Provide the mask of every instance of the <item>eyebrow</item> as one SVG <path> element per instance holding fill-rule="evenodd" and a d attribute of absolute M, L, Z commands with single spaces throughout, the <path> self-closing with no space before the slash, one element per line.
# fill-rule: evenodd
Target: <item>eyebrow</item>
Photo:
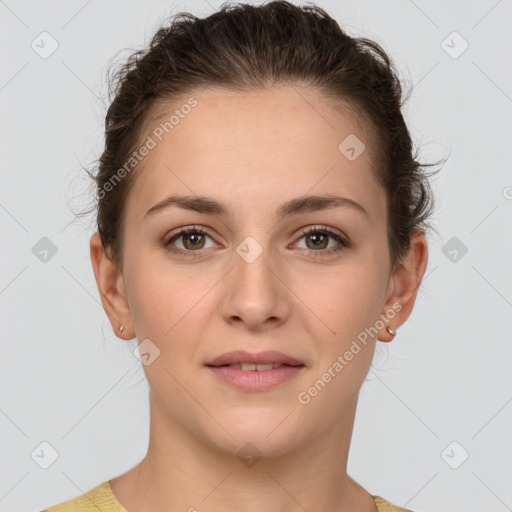
<path fill-rule="evenodd" d="M 334 195 L 311 195 L 293 199 L 279 206 L 276 213 L 278 219 L 293 215 L 311 212 L 338 207 L 347 207 L 358 211 L 370 220 L 369 213 L 362 205 L 351 199 Z M 234 214 L 232 210 L 229 206 L 219 202 L 214 199 L 203 196 L 193 196 L 171 195 L 153 206 L 144 214 L 145 218 L 171 206 L 176 206 L 183 209 L 190 210 L 203 214 L 212 215 L 222 215 L 233 216 Z"/>

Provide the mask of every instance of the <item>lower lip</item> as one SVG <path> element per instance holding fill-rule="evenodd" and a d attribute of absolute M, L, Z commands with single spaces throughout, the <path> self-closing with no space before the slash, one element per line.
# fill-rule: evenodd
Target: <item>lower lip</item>
<path fill-rule="evenodd" d="M 209 369 L 213 371 L 215 375 L 224 381 L 238 388 L 248 391 L 262 391 L 270 389 L 291 379 L 298 375 L 300 371 L 304 369 L 304 366 L 282 366 L 274 368 L 270 370 L 263 371 L 251 370 L 247 371 L 227 366 L 222 366 L 218 367 L 208 366 Z"/>

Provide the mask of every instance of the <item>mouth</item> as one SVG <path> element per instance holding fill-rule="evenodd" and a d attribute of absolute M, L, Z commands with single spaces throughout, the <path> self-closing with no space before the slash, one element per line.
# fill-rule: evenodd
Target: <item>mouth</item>
<path fill-rule="evenodd" d="M 272 370 L 272 369 L 282 367 L 303 367 L 303 364 L 298 364 L 294 365 L 277 363 L 259 363 L 261 364 L 253 363 L 230 363 L 232 364 L 218 365 L 205 365 L 214 368 L 227 367 L 237 369 L 244 371 L 256 371 L 260 372 Z"/>
<path fill-rule="evenodd" d="M 221 355 L 210 361 L 205 365 L 215 367 L 228 366 L 246 371 L 256 370 L 257 371 L 266 371 L 281 366 L 304 366 L 304 363 L 298 359 L 278 351 L 272 350 L 263 351 L 258 353 L 252 353 L 242 350 L 235 350 Z"/>
<path fill-rule="evenodd" d="M 245 351 L 233 351 L 217 357 L 205 365 L 209 368 L 216 377 L 225 383 L 239 389 L 252 392 L 265 391 L 285 383 L 300 374 L 306 366 L 302 361 L 277 351 L 266 351 L 252 354 Z"/>

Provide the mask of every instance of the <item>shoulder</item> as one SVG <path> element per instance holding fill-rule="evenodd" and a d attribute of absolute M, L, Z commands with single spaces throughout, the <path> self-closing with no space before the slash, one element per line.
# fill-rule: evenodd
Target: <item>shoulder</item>
<path fill-rule="evenodd" d="M 112 512 L 127 512 L 117 500 L 111 490 L 107 480 L 87 492 L 72 499 L 53 506 L 46 509 L 40 512 L 96 512 L 100 510 Z M 377 507 L 378 512 L 413 512 L 411 510 L 396 506 L 379 496 L 372 495 Z"/>
<path fill-rule="evenodd" d="M 98 510 L 112 512 L 127 512 L 116 499 L 110 488 L 108 479 L 107 480 L 85 493 L 65 502 L 53 506 L 40 512 L 98 512 Z"/>
<path fill-rule="evenodd" d="M 413 512 L 413 511 L 394 505 L 383 498 L 379 496 L 373 495 L 374 500 L 377 506 L 378 512 Z"/>

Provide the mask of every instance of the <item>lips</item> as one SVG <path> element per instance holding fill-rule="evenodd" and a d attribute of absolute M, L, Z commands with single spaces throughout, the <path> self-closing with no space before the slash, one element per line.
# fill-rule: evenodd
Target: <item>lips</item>
<path fill-rule="evenodd" d="M 268 391 L 279 386 L 283 386 L 297 378 L 307 369 L 302 361 L 277 351 L 266 351 L 258 353 L 251 353 L 239 350 L 223 354 L 217 357 L 205 365 L 208 370 L 215 378 L 233 388 L 246 392 L 263 392 Z"/>
<path fill-rule="evenodd" d="M 278 351 L 265 351 L 257 353 L 251 353 L 241 350 L 236 350 L 220 355 L 206 364 L 206 366 L 216 367 L 229 366 L 246 370 L 257 370 L 270 369 L 269 364 L 274 367 L 281 366 L 304 366 L 304 362 Z"/>

